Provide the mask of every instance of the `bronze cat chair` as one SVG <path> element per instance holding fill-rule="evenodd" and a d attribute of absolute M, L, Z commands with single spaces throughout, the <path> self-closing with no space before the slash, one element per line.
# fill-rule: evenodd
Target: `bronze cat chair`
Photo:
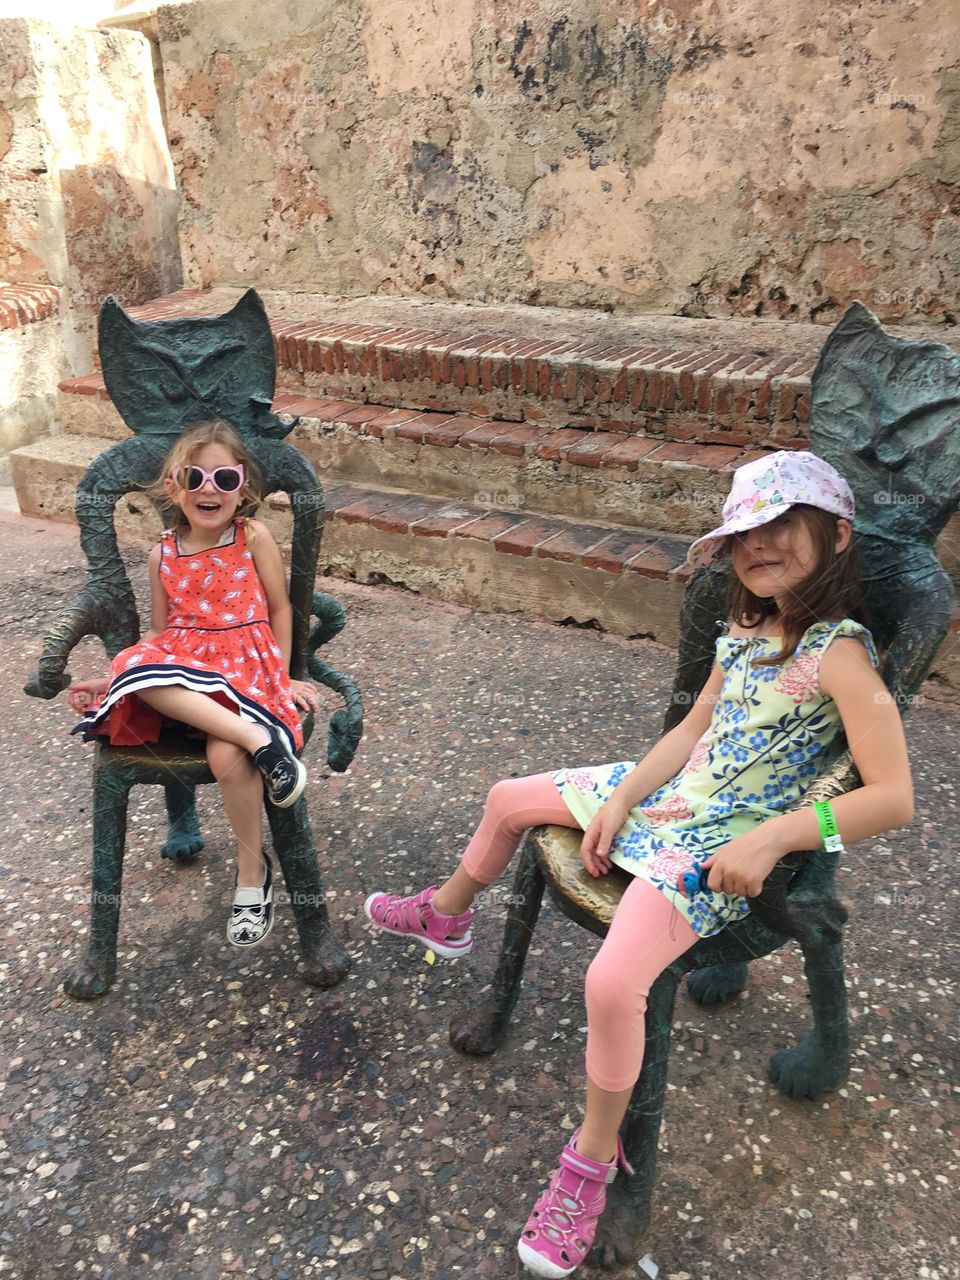
<path fill-rule="evenodd" d="M 106 387 L 116 407 L 134 435 L 109 447 L 91 464 L 77 488 L 76 509 L 82 546 L 88 562 L 88 578 L 47 637 L 38 667 L 24 688 L 29 695 L 50 699 L 70 683 L 67 665 L 72 649 L 85 635 L 99 636 L 109 658 L 140 639 L 140 623 L 132 590 L 118 548 L 113 516 L 118 500 L 153 483 L 175 438 L 191 423 L 218 417 L 237 429 L 261 471 L 265 493 L 287 492 L 294 517 L 289 592 L 293 610 L 292 678 L 310 677 L 340 694 L 346 703 L 329 717 L 326 761 L 336 772 L 348 769 L 362 735 L 362 700 L 353 680 L 319 660 L 315 651 L 341 631 L 347 619 L 341 605 L 313 588 L 323 523 L 323 493 L 312 466 L 297 449 L 282 440 L 297 421 L 284 422 L 270 411 L 275 389 L 275 353 L 266 314 L 258 294 L 249 289 L 230 312 L 218 317 L 137 323 L 109 298 L 99 316 L 99 348 Z M 128 749 L 96 744 L 93 768 L 93 868 L 89 940 L 85 959 L 65 978 L 64 991 L 79 999 L 104 995 L 114 980 L 129 791 L 136 783 L 164 786 L 169 827 L 161 854 L 179 863 L 193 860 L 203 847 L 195 807 L 196 786 L 213 782 L 201 745 L 181 734 L 167 733 L 156 746 Z M 274 845 L 296 918 L 305 981 L 330 988 L 346 974 L 350 962 L 330 927 L 305 797 L 289 808 L 266 806 Z M 313 715 L 304 717 L 305 738 L 311 737 Z"/>
<path fill-rule="evenodd" d="M 856 494 L 858 535 L 864 567 L 866 618 L 881 654 L 880 674 L 903 711 L 920 687 L 948 631 L 955 589 L 933 548 L 960 495 L 960 357 L 933 341 L 903 341 L 887 336 L 869 310 L 855 303 L 828 337 L 813 375 L 811 449 L 844 475 Z M 804 955 L 814 1026 L 800 1043 L 772 1055 L 769 1078 L 789 1098 L 813 1098 L 844 1083 L 849 1067 L 847 1004 L 843 970 L 842 929 L 849 912 L 838 902 L 834 880 L 838 854 L 793 852 L 777 865 L 744 921 L 695 945 L 659 977 L 648 995 L 645 1060 L 621 1134 L 636 1175 L 613 1182 L 591 1257 L 596 1266 L 630 1262 L 648 1225 L 677 985 L 686 973 L 691 996 L 705 1006 L 731 998 L 745 988 L 748 963 L 796 939 Z M 585 873 L 579 859 L 580 832 L 543 826 L 531 832 L 521 853 L 496 974 L 485 1005 L 450 1022 L 451 1043 L 468 1054 L 492 1053 L 502 1044 L 520 989 L 524 963 L 546 887 L 560 911 L 595 934 L 604 936 L 628 879 L 616 871 L 596 882 Z M 663 732 L 680 721 L 710 675 L 716 636 L 725 619 L 726 567 L 700 569 L 692 576 L 682 606 L 678 666 Z M 833 798 L 861 784 L 847 751 L 804 794 L 803 806 Z"/>

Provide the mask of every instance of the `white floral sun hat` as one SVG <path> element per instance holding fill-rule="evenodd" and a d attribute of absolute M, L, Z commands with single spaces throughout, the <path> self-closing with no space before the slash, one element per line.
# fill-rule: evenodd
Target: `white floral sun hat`
<path fill-rule="evenodd" d="M 723 507 L 723 524 L 694 541 L 688 549 L 687 560 L 694 567 L 704 567 L 711 562 L 727 536 L 755 528 L 771 521 L 793 505 L 806 504 L 831 512 L 853 521 L 855 508 L 853 492 L 847 482 L 834 467 L 809 451 L 778 451 L 739 467 L 734 473 L 731 491 Z"/>

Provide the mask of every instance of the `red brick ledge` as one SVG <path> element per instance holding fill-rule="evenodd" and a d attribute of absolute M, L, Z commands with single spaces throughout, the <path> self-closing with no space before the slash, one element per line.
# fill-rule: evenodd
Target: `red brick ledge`
<path fill-rule="evenodd" d="M 276 413 L 312 419 L 332 426 L 345 425 L 358 435 L 384 440 L 396 438 L 427 446 L 487 449 L 513 457 L 536 456 L 545 460 L 560 460 L 576 466 L 637 471 L 639 463 L 676 463 L 726 472 L 767 453 L 769 449 L 748 449 L 724 445 L 673 442 L 645 435 L 641 427 L 630 434 L 599 429 L 557 428 L 550 425 L 496 421 L 465 415 L 391 407 L 345 400 L 309 398 L 298 392 L 278 391 L 272 407 Z M 109 399 L 101 373 L 61 381 L 58 388 L 65 393 Z"/>
<path fill-rule="evenodd" d="M 368 524 L 383 531 L 428 536 L 479 538 L 491 542 L 501 553 L 572 562 L 611 573 L 633 571 L 649 577 L 687 579 L 693 571 L 685 563 L 687 541 L 673 535 L 644 533 L 527 514 L 492 510 L 325 480 L 326 518 Z M 394 433 L 429 444 L 487 447 L 512 455 L 530 451 L 545 459 L 562 458 L 581 465 L 637 467 L 639 459 L 678 462 L 730 471 L 770 450 L 739 450 L 713 445 L 687 445 L 634 435 L 627 439 L 614 433 L 478 420 L 464 416 L 308 397 L 298 392 L 278 392 L 273 405 L 275 412 L 307 417 L 332 424 L 346 423 L 359 433 L 382 438 Z M 100 373 L 60 382 L 61 391 L 109 399 Z M 960 599 L 954 606 L 949 629 L 960 633 Z M 277 507 L 286 505 L 283 494 L 270 500 Z"/>
<path fill-rule="evenodd" d="M 476 539 L 490 544 L 496 552 L 507 555 L 577 564 L 583 568 L 614 574 L 635 573 L 648 578 L 685 583 L 695 571 L 685 560 L 691 539 L 650 531 L 616 528 L 537 515 L 493 510 L 393 491 L 377 490 L 352 483 L 324 483 L 326 521 L 368 525 L 385 533 L 447 539 Z M 960 599 L 953 606 L 949 632 L 960 633 Z M 276 495 L 270 503 L 281 507 L 289 504 L 285 495 Z"/>
<path fill-rule="evenodd" d="M 392 491 L 384 491 L 347 483 L 326 483 L 325 488 L 325 520 L 368 525 L 386 533 L 446 539 L 474 539 L 488 543 L 500 554 L 573 563 L 585 568 L 616 574 L 634 572 L 649 578 L 685 581 L 693 571 L 685 562 L 689 541 L 670 535 L 629 530 L 527 514 L 498 511 Z"/>
<path fill-rule="evenodd" d="M 635 432 L 638 422 L 663 423 L 667 414 L 672 437 L 693 440 L 706 430 L 720 437 L 755 436 L 759 426 L 786 448 L 804 443 L 809 422 L 811 358 L 781 353 L 769 358 L 740 350 L 611 347 L 589 341 L 547 342 L 500 338 L 489 333 L 461 334 L 360 325 L 280 324 L 273 327 L 278 365 L 306 379 L 368 378 L 415 387 L 424 407 L 440 409 L 453 389 L 471 414 L 489 416 L 509 399 L 526 421 L 561 414 L 579 426 Z M 424 387 L 436 391 L 436 404 L 424 397 Z"/>
<path fill-rule="evenodd" d="M 59 290 L 56 286 L 39 284 L 23 285 L 8 284 L 0 286 L 0 329 L 11 329 L 21 327 L 49 318 L 59 312 Z"/>
<path fill-rule="evenodd" d="M 449 410 L 448 398 L 456 397 L 459 411 L 490 418 L 495 412 L 527 421 L 566 416 L 576 426 L 635 432 L 638 424 L 657 425 L 675 439 L 749 446 L 762 434 L 778 448 L 806 447 L 810 414 L 810 379 L 816 358 L 780 350 L 759 356 L 755 350 L 706 346 L 678 349 L 653 342 L 623 347 L 589 336 L 582 339 L 519 339 L 484 331 L 452 332 L 428 328 L 365 323 L 273 321 L 272 325 L 278 366 L 316 385 L 326 380 L 369 378 L 408 388 L 422 409 Z M 203 313 L 204 290 L 183 290 L 132 309 L 139 319 L 160 320 Z"/>
<path fill-rule="evenodd" d="M 66 379 L 58 383 L 58 390 L 70 394 L 95 396 L 102 400 L 109 401 L 110 397 L 106 390 L 103 376 L 98 373 Z"/>

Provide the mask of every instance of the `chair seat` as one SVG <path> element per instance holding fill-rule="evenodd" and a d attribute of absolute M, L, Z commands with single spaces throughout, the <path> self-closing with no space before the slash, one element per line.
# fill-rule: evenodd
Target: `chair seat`
<path fill-rule="evenodd" d="M 205 756 L 204 740 L 190 737 L 182 733 L 164 732 L 158 742 L 139 746 L 112 746 L 105 744 L 97 744 L 95 768 L 129 773 L 137 783 L 153 783 L 164 785 L 172 781 L 171 775 L 176 775 L 176 779 L 189 785 L 203 785 L 214 781 Z"/>
<path fill-rule="evenodd" d="M 96 767 L 111 770 L 120 770 L 130 773 L 136 782 L 166 785 L 171 781 L 170 774 L 175 773 L 179 780 L 189 785 L 205 785 L 215 781 L 205 757 L 205 739 L 166 729 L 157 742 L 140 746 L 113 746 L 103 743 L 97 743 Z M 313 712 L 308 712 L 302 719 L 305 743 L 309 742 L 314 724 Z"/>
<path fill-rule="evenodd" d="M 582 830 L 559 826 L 542 826 L 531 831 L 528 838 L 536 853 L 537 859 L 555 904 L 569 918 L 601 937 L 606 934 L 620 900 L 632 878 L 630 874 L 616 866 L 605 876 L 594 878 L 588 874 L 581 861 L 579 851 L 583 835 Z"/>
<path fill-rule="evenodd" d="M 606 876 L 592 878 L 584 868 L 579 855 L 582 832 L 578 829 L 556 826 L 542 826 L 531 830 L 528 837 L 554 903 L 567 917 L 601 937 L 605 936 L 621 899 L 633 876 L 615 865 Z M 784 856 L 768 878 L 760 899 L 750 899 L 751 916 L 745 921 L 724 931 L 727 936 L 742 936 L 747 929 L 757 927 L 756 914 L 767 928 L 782 927 L 782 922 L 771 911 L 783 908 L 795 874 L 808 856 L 797 850 Z"/>

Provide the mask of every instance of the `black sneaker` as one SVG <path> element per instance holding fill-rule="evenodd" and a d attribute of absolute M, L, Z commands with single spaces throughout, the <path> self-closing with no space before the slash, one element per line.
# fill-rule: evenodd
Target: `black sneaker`
<path fill-rule="evenodd" d="M 253 754 L 253 759 L 263 777 L 267 799 L 277 807 L 290 807 L 301 796 L 306 783 L 307 773 L 305 767 L 287 748 L 276 729 L 270 728 L 271 741 Z"/>
<path fill-rule="evenodd" d="M 229 942 L 238 947 L 248 947 L 257 945 L 265 939 L 273 927 L 274 915 L 272 892 L 272 864 L 269 856 L 264 850 L 265 872 L 263 885 L 259 888 L 236 888 L 231 916 L 227 924 L 226 935 Z"/>

